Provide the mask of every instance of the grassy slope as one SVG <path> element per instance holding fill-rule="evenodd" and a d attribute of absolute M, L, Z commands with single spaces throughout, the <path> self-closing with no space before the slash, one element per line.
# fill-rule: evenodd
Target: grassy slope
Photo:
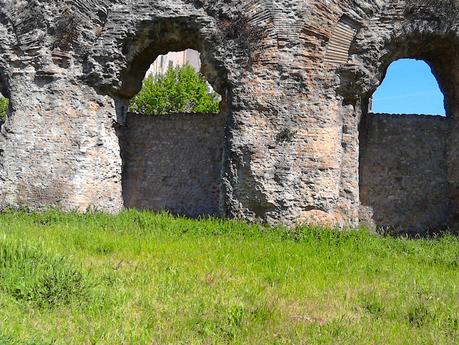
<path fill-rule="evenodd" d="M 217 344 L 225 343 L 262 344 L 452 344 L 459 343 L 459 239 L 450 237 L 434 240 L 407 240 L 375 237 L 364 232 L 343 233 L 314 229 L 298 229 L 289 231 L 215 220 L 193 221 L 146 213 L 126 212 L 116 217 L 105 215 L 64 215 L 54 212 L 41 214 L 8 213 L 0 216 L 0 344 L 23 344 L 26 338 L 32 344 Z"/>

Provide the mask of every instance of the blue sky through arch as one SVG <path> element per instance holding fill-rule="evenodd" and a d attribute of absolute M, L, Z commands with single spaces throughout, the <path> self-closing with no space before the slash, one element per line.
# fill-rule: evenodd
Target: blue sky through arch
<path fill-rule="evenodd" d="M 444 96 L 441 92 L 437 81 L 426 62 L 412 59 L 400 59 L 390 65 L 385 78 L 382 83 L 373 95 L 372 112 L 377 113 L 404 114 L 419 114 L 440 115 L 445 116 L 444 100 Z"/>

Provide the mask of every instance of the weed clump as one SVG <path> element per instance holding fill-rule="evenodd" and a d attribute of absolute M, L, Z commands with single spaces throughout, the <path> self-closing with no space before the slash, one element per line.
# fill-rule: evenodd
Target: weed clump
<path fill-rule="evenodd" d="M 73 301 L 80 301 L 87 297 L 88 289 L 88 285 L 85 276 L 70 263 L 65 257 L 49 255 L 39 248 L 33 247 L 25 243 L 17 243 L 8 240 L 4 241 L 0 241 L 0 290 L 8 294 L 17 300 L 32 304 L 40 308 L 50 308 L 67 304 Z"/>
<path fill-rule="evenodd" d="M 421 327 L 425 324 L 431 321 L 433 321 L 434 317 L 434 316 L 425 305 L 421 304 L 417 304 L 419 305 L 412 306 L 409 310 L 407 314 L 407 318 L 410 325 L 417 327 Z"/>

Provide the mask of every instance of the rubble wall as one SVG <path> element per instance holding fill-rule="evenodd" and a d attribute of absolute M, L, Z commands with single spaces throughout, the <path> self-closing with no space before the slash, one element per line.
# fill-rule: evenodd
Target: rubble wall
<path fill-rule="evenodd" d="M 123 194 L 125 207 L 157 211 L 166 210 L 174 214 L 190 216 L 216 216 L 221 215 L 219 206 L 225 129 L 225 119 L 224 115 L 206 114 L 179 114 L 160 116 L 152 116 L 140 115 L 129 113 L 126 124 L 120 131 L 121 145 L 123 161 Z"/>
<path fill-rule="evenodd" d="M 449 204 L 447 162 L 447 142 L 449 130 L 449 120 L 440 116 L 401 115 L 369 114 L 362 122 L 361 131 L 360 180 L 360 195 L 363 211 L 368 213 L 377 226 L 386 230 L 400 230 L 409 231 L 436 230 L 448 224 L 449 218 Z"/>

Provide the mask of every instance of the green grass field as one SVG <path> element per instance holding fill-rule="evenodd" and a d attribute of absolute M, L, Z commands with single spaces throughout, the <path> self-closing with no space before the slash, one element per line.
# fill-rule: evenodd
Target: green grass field
<path fill-rule="evenodd" d="M 102 214 L 66 215 L 53 211 L 42 213 L 8 212 L 0 215 L 0 344 L 275 344 L 459 344 L 459 239 L 448 236 L 436 239 L 414 240 L 377 237 L 365 231 L 342 232 L 309 228 L 275 229 L 232 221 L 210 220 L 198 221 L 131 211 L 115 216 Z"/>

